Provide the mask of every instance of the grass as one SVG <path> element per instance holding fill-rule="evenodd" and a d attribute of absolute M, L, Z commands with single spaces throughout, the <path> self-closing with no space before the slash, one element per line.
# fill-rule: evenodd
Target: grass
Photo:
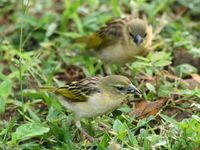
<path fill-rule="evenodd" d="M 188 78 L 192 79 L 196 82 L 200 82 L 199 72 L 198 68 L 190 64 L 184 63 L 174 66 L 174 54 L 180 50 L 184 50 L 195 58 L 200 57 L 199 31 L 200 33 L 199 23 L 197 19 L 199 15 L 199 6 L 198 0 L 191 2 L 188 8 L 187 1 L 165 0 L 149 1 L 139 0 L 135 1 L 127 0 L 115 1 L 117 0 L 105 1 L 90 0 L 86 2 L 78 0 L 52 1 L 48 0 L 44 1 L 33 1 L 4 1 L 0 2 L 1 11 L 0 22 L 0 94 L 0 149 L 4 150 L 27 149 L 54 149 L 59 150 L 70 149 L 127 149 L 150 150 L 152 149 L 181 150 L 199 149 L 200 145 L 200 140 L 199 136 L 200 132 L 200 111 L 200 89 L 197 87 L 191 87 L 186 83 Z M 124 74 L 124 71 L 132 81 L 142 92 L 143 96 L 138 100 L 144 100 L 152 102 L 164 98 L 169 99 L 164 107 L 157 111 L 157 115 L 151 116 L 136 121 L 135 115 L 129 117 L 128 112 L 132 111 L 132 106 L 129 102 L 124 104 L 119 109 L 108 115 L 91 119 L 82 119 L 82 126 L 91 135 L 95 137 L 103 136 L 103 140 L 91 143 L 86 142 L 75 126 L 70 126 L 73 119 L 73 115 L 59 104 L 53 95 L 47 92 L 41 93 L 37 92 L 37 87 L 41 86 L 58 87 L 75 80 L 79 80 L 86 77 L 95 76 L 103 76 L 102 62 L 93 55 L 93 51 L 86 51 L 83 44 L 74 44 L 70 41 L 77 37 L 90 34 L 98 29 L 101 25 L 114 18 L 122 17 L 126 14 L 133 14 L 136 16 L 147 16 L 148 20 L 152 25 L 155 36 L 152 44 L 153 50 L 145 57 L 138 57 L 139 61 L 129 64 L 132 70 L 122 65 L 111 65 L 112 74 Z M 92 128 L 99 126 L 97 122 L 102 122 L 114 129 L 111 133 L 105 130 L 101 131 Z"/>

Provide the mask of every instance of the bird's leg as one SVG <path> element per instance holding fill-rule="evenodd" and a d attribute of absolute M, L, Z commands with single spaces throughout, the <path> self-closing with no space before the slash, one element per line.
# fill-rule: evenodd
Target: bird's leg
<path fill-rule="evenodd" d="M 107 131 L 111 131 L 112 133 L 113 129 L 112 128 L 101 122 L 97 122 L 98 124 L 104 127 Z M 100 131 L 103 131 L 103 128 L 99 127 L 93 127 L 96 129 Z"/>
<path fill-rule="evenodd" d="M 113 129 L 107 125 L 101 122 L 97 122 L 98 124 L 102 126 L 108 131 L 113 131 Z"/>
<path fill-rule="evenodd" d="M 132 69 L 130 65 L 126 64 L 123 65 L 128 69 L 132 71 Z"/>
<path fill-rule="evenodd" d="M 104 67 L 104 72 L 106 76 L 112 75 L 111 72 L 110 68 L 110 64 L 105 63 L 103 69 Z"/>
<path fill-rule="evenodd" d="M 120 71 L 120 75 L 121 74 L 132 77 L 132 74 L 126 71 Z M 128 64 L 124 64 L 124 65 L 127 69 L 132 71 L 132 69 Z"/>
<path fill-rule="evenodd" d="M 93 127 L 93 128 L 98 130 L 99 131 L 103 131 L 103 128 L 99 127 Z"/>
<path fill-rule="evenodd" d="M 90 142 L 101 141 L 102 140 L 102 136 L 98 138 L 94 138 L 89 135 L 80 125 L 78 128 L 87 138 Z"/>

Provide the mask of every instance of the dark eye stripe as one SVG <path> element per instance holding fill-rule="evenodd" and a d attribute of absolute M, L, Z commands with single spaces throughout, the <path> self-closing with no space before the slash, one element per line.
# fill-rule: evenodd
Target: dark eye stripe
<path fill-rule="evenodd" d="M 132 33 L 129 32 L 129 34 L 133 39 L 134 35 L 133 37 Z"/>
<path fill-rule="evenodd" d="M 115 87 L 120 91 L 124 90 L 124 87 L 119 86 Z"/>

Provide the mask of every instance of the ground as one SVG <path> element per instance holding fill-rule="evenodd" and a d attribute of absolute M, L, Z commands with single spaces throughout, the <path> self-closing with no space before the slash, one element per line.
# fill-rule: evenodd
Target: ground
<path fill-rule="evenodd" d="M 68 0 L 64 1 L 57 0 L 41 2 L 34 0 L 32 1 L 4 1 L 0 2 L 1 11 L 0 20 L 0 37 L 1 41 L 0 50 L 0 113 L 0 149 L 106 149 L 111 148 L 117 149 L 121 148 L 136 149 L 199 149 L 200 145 L 200 128 L 199 124 L 200 120 L 199 116 L 200 104 L 200 69 L 199 65 L 200 61 L 200 20 L 199 1 L 165 1 L 161 0 L 153 1 L 135 1 L 127 0 L 119 1 L 115 0 L 109 1 L 104 0 L 102 1 L 91 0 L 86 3 L 78 0 L 72 1 Z M 152 25 L 154 36 L 151 50 L 146 56 L 138 58 L 138 61 L 125 65 L 111 65 L 112 74 L 119 74 L 127 76 L 142 93 L 142 97 L 131 97 L 128 101 L 124 101 L 121 107 L 111 114 L 91 119 L 82 119 L 82 127 L 91 135 L 95 137 L 104 136 L 101 142 L 89 143 L 79 132 L 72 122 L 73 116 L 70 112 L 57 103 L 54 96 L 49 93 L 41 93 L 36 89 L 41 86 L 54 87 L 58 87 L 71 82 L 77 80 L 92 76 L 104 76 L 103 63 L 94 54 L 94 50 L 86 50 L 84 44 L 76 44 L 71 41 L 78 37 L 88 35 L 98 30 L 101 25 L 115 18 L 120 18 L 126 15 L 131 15 L 145 19 Z M 94 128 L 99 126 L 98 122 L 103 122 L 112 128 L 113 132 L 95 130 Z"/>

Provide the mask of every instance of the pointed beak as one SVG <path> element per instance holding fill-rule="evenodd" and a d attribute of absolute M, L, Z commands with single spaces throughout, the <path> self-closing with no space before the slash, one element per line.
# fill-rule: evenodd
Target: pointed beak
<path fill-rule="evenodd" d="M 142 36 L 138 34 L 134 39 L 134 42 L 138 45 L 136 46 L 140 46 L 141 42 L 142 44 L 143 38 L 141 37 Z"/>
<path fill-rule="evenodd" d="M 132 94 L 141 95 L 141 93 L 134 85 L 130 84 L 129 83 L 129 87 L 127 93 Z"/>

